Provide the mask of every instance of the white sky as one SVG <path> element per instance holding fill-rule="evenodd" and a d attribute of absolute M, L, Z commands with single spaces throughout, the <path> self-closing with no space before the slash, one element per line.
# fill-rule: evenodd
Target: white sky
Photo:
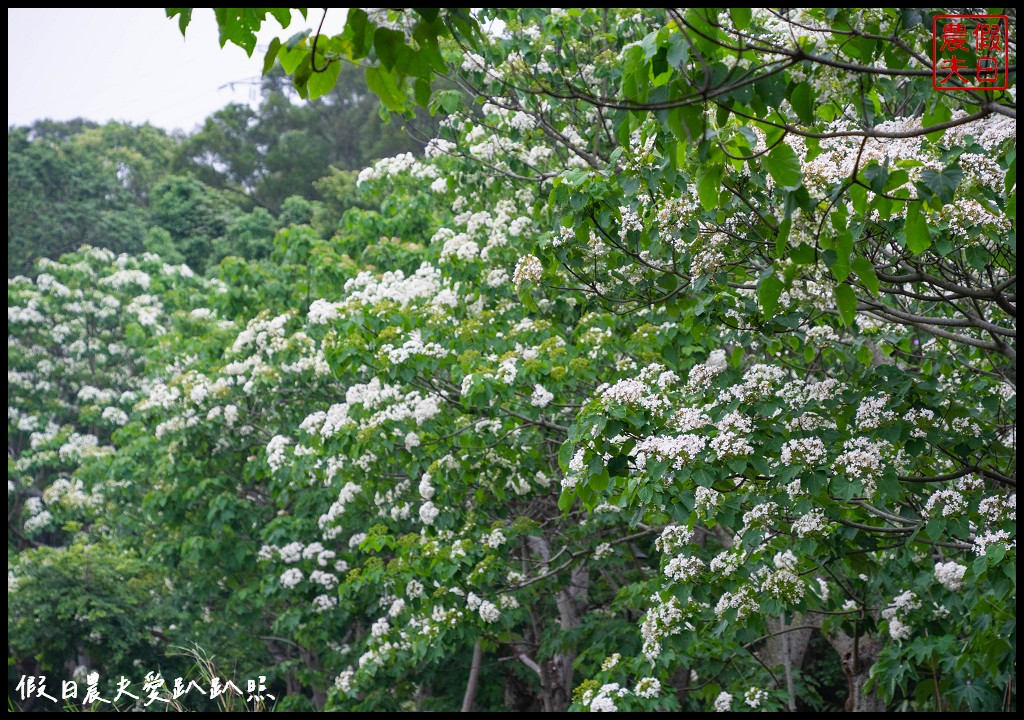
<path fill-rule="evenodd" d="M 147 121 L 163 129 L 193 131 L 209 114 L 231 102 L 257 102 L 264 49 L 258 47 L 250 59 L 242 49 L 230 43 L 221 50 L 213 11 L 197 7 L 184 39 L 175 20 L 167 19 L 163 9 L 51 9 L 8 8 L 8 125 L 27 125 L 38 119 L 70 120 L 79 116 L 99 122 L 117 120 L 140 124 Z M 264 26 L 263 46 L 275 35 L 285 38 L 320 21 L 321 10 L 310 9 L 308 22 L 296 13 L 292 24 L 285 31 L 271 18 Z M 339 34 L 344 24 L 344 9 L 329 10 L 324 26 L 324 33 Z"/>

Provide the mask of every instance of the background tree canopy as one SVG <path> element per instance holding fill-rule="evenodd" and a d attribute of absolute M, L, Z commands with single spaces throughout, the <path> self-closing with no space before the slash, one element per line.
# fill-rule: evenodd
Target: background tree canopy
<path fill-rule="evenodd" d="M 232 105 L 146 163 L 159 138 L 82 142 L 93 127 L 14 129 L 16 154 L 61 158 L 70 146 L 124 159 L 124 201 L 137 215 L 142 255 L 86 247 L 9 281 L 9 693 L 21 675 L 102 673 L 102 691 L 161 666 L 168 681 L 195 663 L 167 651 L 180 645 L 217 653 L 221 674 L 265 678 L 279 710 L 750 711 L 1015 710 L 1015 65 L 1009 91 L 934 91 L 930 53 L 933 10 L 483 9 L 349 10 L 343 33 L 274 39 L 264 55 L 265 100 L 258 112 Z M 364 142 L 344 151 L 337 137 L 366 113 L 366 83 L 393 119 L 428 112 L 435 122 L 423 150 L 374 159 Z M 289 9 L 216 9 L 222 37 L 252 52 L 264 20 L 288 21 Z M 70 576 L 95 565 L 94 584 L 64 603 Z M 320 105 L 288 103 L 282 76 Z M 113 612 L 125 615 L 124 634 L 102 623 Z M 191 9 L 167 9 L 185 32 Z M 8 163 L 31 179 L 32 162 Z"/>
<path fill-rule="evenodd" d="M 9 276 L 29 271 L 37 257 L 55 258 L 84 244 L 137 253 L 144 249 L 178 253 L 200 272 L 229 254 L 251 259 L 266 258 L 276 230 L 293 222 L 286 216 L 278 226 L 276 219 L 289 197 L 304 198 L 317 204 L 303 222 L 314 223 L 326 239 L 334 232 L 340 216 L 354 201 L 336 179 L 349 172 L 354 184 L 355 173 L 371 161 L 422 146 L 402 123 L 385 124 L 378 116 L 379 103 L 355 73 L 340 74 L 331 93 L 314 102 L 299 102 L 278 68 L 264 79 L 260 106 L 230 105 L 212 115 L 196 133 L 178 138 L 151 126 L 41 121 L 28 128 L 10 127 L 8 144 Z M 413 121 L 415 137 L 433 134 L 425 111 Z M 167 230 L 176 246 L 173 250 L 152 229 Z M 320 189 L 315 182 L 330 177 L 335 179 Z"/>

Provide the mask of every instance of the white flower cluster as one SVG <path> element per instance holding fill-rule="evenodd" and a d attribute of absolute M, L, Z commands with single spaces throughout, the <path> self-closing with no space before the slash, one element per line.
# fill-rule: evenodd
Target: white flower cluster
<path fill-rule="evenodd" d="M 483 541 L 489 548 L 494 549 L 500 548 L 508 540 L 500 528 L 496 528 L 483 537 Z"/>
<path fill-rule="evenodd" d="M 543 273 L 543 267 L 539 259 L 530 253 L 521 257 L 518 261 L 512 276 L 512 280 L 516 287 L 520 286 L 525 282 L 538 283 L 542 277 Z"/>
<path fill-rule="evenodd" d="M 934 574 L 935 578 L 942 586 L 951 591 L 955 592 L 961 590 L 964 584 L 963 579 L 967 567 L 952 561 L 944 563 L 936 563 L 934 569 Z"/>
<path fill-rule="evenodd" d="M 478 611 L 479 615 L 484 622 L 489 623 L 495 623 L 500 617 L 501 613 L 498 607 L 490 601 L 485 600 L 480 603 Z"/>
<path fill-rule="evenodd" d="M 598 544 L 594 551 L 592 556 L 594 560 L 600 560 L 612 554 L 614 552 L 611 544 L 607 542 L 603 542 Z"/>
<path fill-rule="evenodd" d="M 43 500 L 47 506 L 54 506 L 60 504 L 72 508 L 97 508 L 101 506 L 103 500 L 99 487 L 95 487 L 90 494 L 86 494 L 82 480 L 78 479 L 71 479 L 62 477 L 55 481 L 43 491 Z M 29 502 L 38 498 L 29 498 Z"/>
<path fill-rule="evenodd" d="M 994 495 L 982 499 L 979 504 L 979 512 L 991 523 L 993 523 L 1016 520 L 1016 493 L 1011 493 L 1007 495 Z"/>
<path fill-rule="evenodd" d="M 291 441 L 287 438 L 278 434 L 272 438 L 266 446 L 267 462 L 273 473 L 278 471 L 285 465 L 285 450 Z"/>
<path fill-rule="evenodd" d="M 658 679 L 651 677 L 643 677 L 636 684 L 633 691 L 634 695 L 641 698 L 648 699 L 659 696 L 661 692 L 661 684 Z"/>
<path fill-rule="evenodd" d="M 694 459 L 705 449 L 707 442 L 703 436 L 694 434 L 683 434 L 676 436 L 655 436 L 646 438 L 635 445 L 630 453 L 634 458 L 635 468 L 640 471 L 645 469 L 649 458 L 653 457 L 661 461 L 669 461 L 673 469 L 680 469 L 690 461 Z"/>
<path fill-rule="evenodd" d="M 725 691 L 721 691 L 713 703 L 713 708 L 715 712 L 730 712 L 732 708 L 733 695 Z"/>
<path fill-rule="evenodd" d="M 772 501 L 758 504 L 744 514 L 743 521 L 745 528 L 764 527 L 768 527 L 773 520 L 779 515 L 780 511 L 778 504 Z"/>
<path fill-rule="evenodd" d="M 913 592 L 908 590 L 895 597 L 887 607 L 883 609 L 881 615 L 888 623 L 888 631 L 893 640 L 901 642 L 911 636 L 913 629 L 905 620 L 907 615 L 912 611 L 921 607 L 921 602 Z"/>
<path fill-rule="evenodd" d="M 109 452 L 113 449 L 99 446 L 96 436 L 89 434 L 80 434 L 74 431 L 58 450 L 58 455 L 63 462 L 68 462 L 77 460 L 81 458 Z"/>
<path fill-rule="evenodd" d="M 441 512 L 439 510 L 432 502 L 428 501 L 422 504 L 419 510 L 419 516 L 421 521 L 426 525 L 432 525 Z"/>
<path fill-rule="evenodd" d="M 675 525 L 671 525 L 664 528 L 661 534 L 655 543 L 657 549 L 666 555 L 673 555 L 678 551 L 688 546 L 693 538 L 693 534 L 691 530 L 685 526 Z"/>
<path fill-rule="evenodd" d="M 26 534 L 32 535 L 48 527 L 53 522 L 53 515 L 47 510 L 42 510 L 37 513 L 32 515 L 24 520 L 23 529 Z M 29 498 L 31 500 L 37 498 Z"/>
<path fill-rule="evenodd" d="M 379 160 L 371 167 L 363 169 L 359 174 L 357 180 L 357 187 L 367 182 L 380 179 L 385 177 L 392 178 L 404 175 L 420 179 L 434 179 L 437 175 L 437 169 L 434 165 L 421 163 L 410 153 L 406 152 L 396 156 Z"/>
<path fill-rule="evenodd" d="M 864 398 L 859 405 L 856 415 L 855 421 L 859 429 L 864 431 L 876 428 L 893 419 L 896 415 L 889 407 L 892 398 L 887 394 L 883 393 L 877 396 Z"/>
<path fill-rule="evenodd" d="M 299 584 L 304 578 L 302 571 L 297 568 L 288 568 L 280 577 L 280 582 L 283 587 L 292 588 Z"/>
<path fill-rule="evenodd" d="M 763 702 L 769 698 L 767 691 L 756 687 L 750 687 L 744 694 L 744 700 L 745 704 L 754 709 L 758 708 Z"/>
<path fill-rule="evenodd" d="M 820 510 L 815 510 L 801 516 L 793 523 L 792 528 L 797 537 L 802 538 L 823 533 L 828 527 L 828 521 Z"/>
<path fill-rule="evenodd" d="M 759 611 L 759 604 L 753 596 L 752 590 L 748 586 L 744 586 L 735 592 L 726 592 L 721 595 L 716 605 L 714 612 L 720 620 L 729 611 L 735 609 L 737 622 L 743 622 L 748 616 Z"/>
<path fill-rule="evenodd" d="M 754 574 L 753 579 L 757 585 L 758 591 L 768 596 L 790 603 L 797 603 L 803 598 L 806 588 L 795 571 L 796 560 L 792 553 L 787 551 L 787 553 L 775 555 L 774 563 L 777 569 L 762 568 Z"/>
<path fill-rule="evenodd" d="M 656 595 L 651 598 L 654 605 L 645 613 L 641 626 L 641 634 L 643 642 L 642 652 L 651 662 L 655 661 L 662 651 L 661 639 L 677 634 L 683 629 L 684 612 L 677 598 L 671 596 L 668 601 L 663 601 Z"/>
<path fill-rule="evenodd" d="M 389 362 L 394 365 L 399 365 L 405 362 L 414 355 L 437 358 L 445 358 L 452 353 L 436 342 L 424 343 L 422 339 L 422 330 L 416 329 L 411 332 L 409 339 L 403 345 L 396 347 L 390 343 L 382 344 L 377 352 L 380 357 L 386 357 Z"/>
<path fill-rule="evenodd" d="M 741 402 L 750 402 L 770 395 L 786 380 L 788 375 L 787 371 L 777 366 L 762 364 L 750 366 L 745 372 L 741 383 L 734 386 L 724 393 Z"/>
<path fill-rule="evenodd" d="M 609 683 L 601 686 L 595 694 L 592 690 L 585 691 L 581 699 L 582 704 L 588 707 L 591 712 L 618 712 L 619 709 L 614 700 L 628 695 L 628 690 L 622 687 L 617 683 Z"/>
<path fill-rule="evenodd" d="M 802 464 L 808 467 L 814 467 L 822 463 L 826 456 L 826 449 L 823 441 L 815 436 L 806 438 L 799 438 L 787 441 L 781 449 L 780 460 L 785 465 Z"/>
<path fill-rule="evenodd" d="M 103 278 L 99 281 L 101 285 L 110 286 L 119 289 L 125 288 L 129 285 L 136 285 L 145 290 L 149 288 L 151 281 L 151 276 L 141 270 L 123 269 Z"/>
<path fill-rule="evenodd" d="M 933 493 L 925 504 L 924 513 L 927 517 L 957 517 L 966 511 L 967 507 L 966 499 L 958 490 L 950 489 L 943 489 Z"/>
<path fill-rule="evenodd" d="M 981 556 L 986 555 L 989 547 L 995 544 L 1003 545 L 1005 549 L 1016 547 L 1016 542 L 1008 531 L 999 529 L 1001 530 L 988 531 L 978 534 L 973 541 L 973 548 L 976 553 Z"/>
<path fill-rule="evenodd" d="M 689 556 L 678 556 L 670 561 L 666 566 L 664 571 L 666 576 L 671 580 L 675 582 L 690 582 L 700 574 L 704 568 L 704 563 L 700 558 Z"/>
<path fill-rule="evenodd" d="M 307 315 L 307 319 L 309 323 L 317 325 L 323 325 L 340 316 L 340 311 L 345 303 L 337 302 L 333 303 L 323 299 L 317 299 L 311 303 Z"/>
<path fill-rule="evenodd" d="M 618 404 L 637 406 L 656 413 L 663 413 L 671 406 L 665 392 L 677 378 L 674 373 L 666 372 L 663 365 L 653 364 L 644 368 L 637 377 L 621 380 L 611 385 L 606 384 L 599 387 L 596 392 L 605 405 Z"/>
<path fill-rule="evenodd" d="M 547 406 L 554 397 L 553 393 L 549 392 L 541 384 L 536 384 L 533 392 L 531 396 L 531 404 L 536 407 L 543 408 Z"/>
<path fill-rule="evenodd" d="M 858 479 L 862 481 L 865 494 L 870 497 L 875 493 L 876 481 L 884 469 L 884 459 L 891 448 L 890 442 L 884 440 L 874 441 L 862 436 L 857 436 L 846 441 L 843 446 L 843 452 L 837 457 L 833 466 L 836 471 L 843 473 L 851 479 Z"/>
<path fill-rule="evenodd" d="M 717 506 L 721 499 L 721 493 L 711 488 L 699 486 L 695 489 L 695 500 L 694 507 L 695 511 L 702 512 L 708 514 Z"/>
<path fill-rule="evenodd" d="M 441 291 L 443 286 L 441 269 L 424 262 L 412 275 L 407 276 L 400 270 L 383 273 L 379 278 L 369 272 L 361 272 L 354 278 L 347 280 L 344 287 L 345 292 L 349 294 L 346 303 L 373 305 L 386 301 L 396 302 L 404 307 L 418 300 L 433 300 Z"/>

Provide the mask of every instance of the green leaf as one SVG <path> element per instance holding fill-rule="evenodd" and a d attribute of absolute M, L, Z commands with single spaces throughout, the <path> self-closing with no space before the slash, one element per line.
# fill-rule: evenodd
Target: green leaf
<path fill-rule="evenodd" d="M 789 248 L 789 243 L 788 241 L 792 224 L 792 219 L 788 217 L 780 223 L 775 240 L 776 257 L 782 260 Z"/>
<path fill-rule="evenodd" d="M 416 103 L 423 108 L 427 108 L 429 105 L 431 97 L 430 81 L 423 78 L 417 78 L 414 84 L 414 95 Z"/>
<path fill-rule="evenodd" d="M 306 29 L 293 34 L 284 44 L 284 46 L 289 49 L 295 48 L 302 44 L 311 33 L 311 29 Z"/>
<path fill-rule="evenodd" d="M 786 189 L 794 189 L 800 186 L 801 178 L 801 165 L 800 160 L 795 151 L 788 145 L 783 142 L 779 144 L 761 160 L 765 168 L 771 175 L 777 184 Z"/>
<path fill-rule="evenodd" d="M 873 355 L 870 349 L 866 346 L 861 346 L 856 353 L 856 360 L 866 367 L 872 365 Z"/>
<path fill-rule="evenodd" d="M 709 211 L 717 208 L 719 204 L 719 197 L 722 187 L 722 181 L 724 170 L 723 165 L 714 165 L 704 168 L 703 174 L 697 179 L 697 186 L 698 196 L 704 209 Z"/>
<path fill-rule="evenodd" d="M 866 258 L 862 256 L 857 256 L 852 263 L 852 268 L 857 276 L 872 295 L 877 296 L 879 291 L 880 284 L 876 272 L 874 265 Z"/>
<path fill-rule="evenodd" d="M 366 69 L 366 79 L 368 88 L 379 97 L 387 109 L 400 112 L 404 110 L 407 100 L 406 94 L 399 86 L 395 75 L 382 67 L 369 66 Z"/>
<path fill-rule="evenodd" d="M 757 96 L 762 99 L 766 106 L 772 109 L 777 109 L 785 98 L 786 94 L 786 84 L 781 74 L 776 74 L 760 79 L 754 83 L 754 91 Z"/>
<path fill-rule="evenodd" d="M 609 476 L 616 477 L 628 475 L 628 456 L 620 454 L 612 457 L 608 462 L 608 472 Z"/>
<path fill-rule="evenodd" d="M 965 254 L 968 264 L 973 268 L 980 273 L 984 272 L 990 260 L 990 255 L 983 246 L 972 245 L 965 249 Z"/>
<path fill-rule="evenodd" d="M 291 22 L 291 8 L 269 8 L 268 11 L 278 22 L 283 28 L 287 28 Z"/>
<path fill-rule="evenodd" d="M 835 235 L 834 251 L 823 254 L 833 276 L 837 282 L 844 282 L 851 272 L 851 257 L 853 253 L 853 240 L 852 235 L 848 230 Z"/>
<path fill-rule="evenodd" d="M 375 31 L 373 37 L 373 46 L 378 58 L 383 66 L 389 70 L 393 69 L 398 61 L 401 49 L 405 48 L 405 33 L 382 27 L 378 27 Z"/>
<path fill-rule="evenodd" d="M 785 286 L 781 279 L 773 273 L 762 279 L 758 289 L 758 300 L 765 318 L 769 319 L 773 317 L 777 306 L 778 300 Z"/>
<path fill-rule="evenodd" d="M 805 81 L 796 85 L 793 90 L 790 97 L 790 102 L 794 110 L 802 122 L 807 125 L 812 125 L 814 122 L 814 111 L 816 103 L 816 98 L 813 89 L 809 83 Z"/>
<path fill-rule="evenodd" d="M 745 30 L 750 24 L 752 17 L 752 12 L 751 8 L 730 8 L 729 13 L 735 27 L 739 30 Z"/>
<path fill-rule="evenodd" d="M 922 204 L 919 200 L 909 204 L 904 225 L 907 247 L 915 254 L 920 254 L 931 246 L 932 240 L 922 212 Z"/>
<path fill-rule="evenodd" d="M 312 66 L 312 53 L 306 52 L 303 57 L 293 76 L 293 84 L 303 99 L 308 99 L 308 93 L 307 82 L 313 73 Z"/>
<path fill-rule="evenodd" d="M 887 165 L 883 165 L 873 160 L 865 169 L 863 173 L 869 185 L 874 193 L 882 193 L 886 186 L 888 180 L 889 172 Z"/>
<path fill-rule="evenodd" d="M 925 128 L 946 122 L 951 119 L 952 113 L 949 107 L 938 97 L 936 99 L 932 106 L 923 116 L 922 123 Z M 937 142 L 944 136 L 946 130 L 938 130 L 927 135 L 930 141 Z M 940 97 L 942 93 L 936 93 Z"/>
<path fill-rule="evenodd" d="M 569 490 L 561 493 L 558 500 L 558 509 L 562 512 L 566 514 L 572 505 L 574 500 L 574 496 Z"/>
<path fill-rule="evenodd" d="M 369 20 L 367 13 L 363 10 L 358 8 L 350 8 L 348 14 L 342 36 L 344 50 L 351 60 L 358 60 L 367 56 L 373 44 L 374 36 L 374 26 Z"/>
<path fill-rule="evenodd" d="M 856 296 L 852 288 L 846 284 L 841 284 L 836 286 L 835 291 L 835 297 L 840 316 L 845 325 L 852 326 L 856 314 L 857 302 Z"/>
<path fill-rule="evenodd" d="M 862 215 L 866 214 L 867 210 L 867 193 L 866 189 L 859 185 L 852 185 L 848 190 L 854 210 L 857 214 Z"/>
<path fill-rule="evenodd" d="M 922 171 L 921 179 L 925 186 L 935 194 L 944 204 L 952 202 L 957 188 L 963 177 L 963 172 L 959 165 L 954 162 L 940 171 L 929 169 Z"/>
<path fill-rule="evenodd" d="M 327 66 L 321 71 L 314 71 L 308 80 L 307 85 L 310 100 L 324 96 L 334 88 L 337 82 L 341 66 L 341 62 L 337 60 L 327 63 Z"/>
<path fill-rule="evenodd" d="M 666 60 L 669 65 L 674 68 L 681 68 L 687 61 L 689 57 L 689 45 L 681 33 L 673 33 L 669 39 Z"/>
<path fill-rule="evenodd" d="M 699 142 L 703 136 L 704 128 L 704 115 L 696 106 L 686 106 L 679 108 L 674 108 L 668 113 L 667 126 L 680 142 Z"/>
<path fill-rule="evenodd" d="M 414 8 L 414 11 L 428 22 L 433 23 L 439 16 L 439 8 Z"/>
<path fill-rule="evenodd" d="M 276 37 L 272 39 L 264 59 L 262 74 L 266 76 L 273 67 L 278 55 L 281 45 L 280 39 Z"/>
<path fill-rule="evenodd" d="M 186 30 L 191 20 L 192 8 L 166 8 L 166 17 L 171 18 L 178 14 L 179 29 L 183 36 L 186 34 Z"/>
<path fill-rule="evenodd" d="M 293 75 L 304 59 L 310 55 L 310 51 L 308 47 L 304 46 L 298 46 L 290 47 L 286 44 L 279 49 L 277 56 L 285 73 Z"/>
<path fill-rule="evenodd" d="M 799 246 L 792 251 L 791 256 L 794 262 L 801 265 L 810 265 L 815 263 L 817 255 L 813 247 L 802 241 Z"/>

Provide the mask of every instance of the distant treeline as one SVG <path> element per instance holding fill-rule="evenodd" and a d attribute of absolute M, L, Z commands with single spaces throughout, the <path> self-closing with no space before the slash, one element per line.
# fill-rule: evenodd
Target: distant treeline
<path fill-rule="evenodd" d="M 86 243 L 120 252 L 154 251 L 170 262 L 184 262 L 200 273 L 230 254 L 257 260 L 268 256 L 276 230 L 294 224 L 311 224 L 325 237 L 332 235 L 345 209 L 361 205 L 355 191 L 355 172 L 380 158 L 420 148 L 419 136 L 433 136 L 426 115 L 410 125 L 381 119 L 377 97 L 368 92 L 360 71 L 345 67 L 333 92 L 318 101 L 298 104 L 290 84 L 278 71 L 265 77 L 258 108 L 233 103 L 209 116 L 199 130 L 190 135 L 170 134 L 149 124 L 138 126 L 114 122 L 103 125 L 81 119 L 64 122 L 38 121 L 31 126 L 8 128 L 8 275 L 28 274 L 39 257 L 55 258 Z"/>

